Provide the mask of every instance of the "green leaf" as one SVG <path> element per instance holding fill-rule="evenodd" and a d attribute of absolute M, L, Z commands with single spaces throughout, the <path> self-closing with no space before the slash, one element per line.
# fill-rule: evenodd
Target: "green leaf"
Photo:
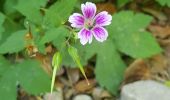
<path fill-rule="evenodd" d="M 156 0 L 160 5 L 165 6 L 166 5 L 170 7 L 170 0 Z"/>
<path fill-rule="evenodd" d="M 104 2 L 106 0 L 95 0 L 91 1 L 96 3 L 99 2 Z M 89 2 L 89 0 L 83 0 L 83 2 Z"/>
<path fill-rule="evenodd" d="M 16 85 L 17 87 L 17 83 L 16 79 L 17 75 L 14 68 L 12 66 L 9 70 L 4 73 L 2 78 L 0 80 L 0 96 L 2 100 L 16 100 L 17 98 L 17 90 L 15 89 L 17 89 Z"/>
<path fill-rule="evenodd" d="M 13 8 L 15 7 L 13 6 L 16 6 L 18 0 L 5 0 L 4 7 L 4 12 L 7 14 L 13 13 L 17 10 Z"/>
<path fill-rule="evenodd" d="M 21 87 L 29 93 L 35 95 L 46 92 L 49 92 L 50 90 L 50 77 L 42 70 L 41 65 L 38 61 L 34 60 L 24 60 L 22 63 L 18 64 L 13 64 L 3 75 L 0 79 L 0 86 L 1 84 L 0 91 L 0 96 L 2 100 L 16 100 L 17 98 L 17 85 L 21 85 Z"/>
<path fill-rule="evenodd" d="M 166 81 L 164 84 L 168 87 L 170 88 L 170 81 Z"/>
<path fill-rule="evenodd" d="M 11 65 L 10 64 L 4 57 L 0 56 L 0 76 L 1 76 L 9 69 Z"/>
<path fill-rule="evenodd" d="M 127 3 L 131 1 L 132 0 L 117 0 L 117 3 L 118 7 L 122 7 L 123 6 Z"/>
<path fill-rule="evenodd" d="M 69 33 L 69 31 L 64 27 L 60 27 L 58 28 L 52 28 L 46 32 L 44 36 L 42 38 L 40 42 L 41 44 L 50 43 L 48 42 L 53 42 L 53 43 L 57 48 L 57 46 L 61 46 L 61 43 L 62 45 L 65 40 L 65 38 Z"/>
<path fill-rule="evenodd" d="M 77 49 L 71 46 L 69 46 L 68 51 L 70 55 L 75 62 L 79 68 L 81 72 L 85 78 L 88 84 L 89 84 L 88 80 L 85 73 L 82 65 L 80 61 L 80 58 L 78 54 Z"/>
<path fill-rule="evenodd" d="M 25 40 L 24 42 L 25 37 L 24 37 L 26 33 L 26 31 L 25 30 L 22 30 L 18 31 L 14 33 L 10 36 L 9 36 L 5 42 L 1 44 L 3 45 L 0 45 L 0 52 L 1 54 L 10 53 L 18 52 L 23 49 L 24 49 L 25 45 Z"/>
<path fill-rule="evenodd" d="M 26 60 L 16 66 L 18 67 L 17 72 L 19 74 L 18 78 L 20 83 L 24 90 L 25 90 L 29 93 L 32 94 L 36 94 L 34 95 L 46 92 L 49 92 L 50 90 L 50 78 L 42 69 L 41 65 L 38 61 L 34 60 Z"/>
<path fill-rule="evenodd" d="M 69 54 L 67 48 L 66 47 L 62 49 L 61 53 L 63 58 L 62 65 L 68 67 L 75 68 L 76 66 L 76 65 L 72 58 Z"/>
<path fill-rule="evenodd" d="M 19 0 L 17 5 L 16 8 L 17 10 L 25 16 L 26 16 L 27 19 L 37 24 L 40 24 L 42 21 L 42 15 L 40 11 L 40 7 L 44 7 L 47 1 L 48 0 L 29 0 L 27 1 L 23 0 Z"/>
<path fill-rule="evenodd" d="M 60 52 L 56 52 L 53 57 L 52 62 L 52 64 L 53 68 L 55 66 L 59 66 L 60 65 L 62 61 L 62 57 Z"/>
<path fill-rule="evenodd" d="M 112 23 L 108 28 L 110 35 L 114 40 L 116 44 L 116 45 L 120 51 L 135 58 L 144 58 L 149 57 L 156 54 L 161 52 L 161 48 L 160 47 L 157 43 L 155 39 L 151 34 L 144 29 L 148 26 L 152 19 L 151 17 L 143 14 L 134 14 L 133 12 L 129 11 L 124 11 L 114 15 L 113 14 Z"/>
<path fill-rule="evenodd" d="M 5 16 L 0 12 L 0 41 L 2 37 L 2 33 L 4 30 L 3 24 L 5 20 Z"/>
<path fill-rule="evenodd" d="M 120 56 L 116 50 L 113 43 L 110 41 L 106 41 L 105 43 L 101 44 L 100 45 L 98 49 L 97 62 L 95 72 L 97 81 L 98 81 L 101 86 L 106 87 L 106 89 L 107 89 L 114 94 L 117 94 L 117 92 L 119 89 L 120 84 L 123 78 L 125 67 L 125 65 L 121 59 Z"/>
<path fill-rule="evenodd" d="M 121 82 L 123 78 L 125 68 L 125 64 L 124 63 L 121 59 L 119 54 L 116 50 L 116 48 L 112 40 L 109 39 L 102 43 L 94 41 L 93 42 L 92 44 L 84 46 L 83 47 L 85 51 L 86 58 L 90 58 L 88 57 L 95 55 L 93 54 L 97 54 L 96 68 L 95 71 L 96 78 L 99 83 L 102 87 L 104 87 L 112 93 L 116 95 L 117 95 L 119 88 Z"/>
<path fill-rule="evenodd" d="M 52 66 L 54 67 L 53 72 L 51 86 L 51 94 L 53 90 L 54 89 L 55 79 L 57 71 L 59 68 L 61 64 L 62 60 L 62 56 L 60 52 L 56 52 L 53 57 L 52 62 Z"/>
<path fill-rule="evenodd" d="M 75 5 L 76 5 L 77 0 L 72 0 L 70 3 L 70 0 L 60 0 L 55 3 L 48 9 L 47 10 L 45 14 L 44 23 L 48 26 L 57 26 L 62 24 L 66 22 L 67 21 L 69 16 L 73 10 Z"/>

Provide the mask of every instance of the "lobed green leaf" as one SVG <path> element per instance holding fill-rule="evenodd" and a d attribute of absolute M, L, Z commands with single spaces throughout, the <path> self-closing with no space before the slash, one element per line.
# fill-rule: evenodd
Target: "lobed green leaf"
<path fill-rule="evenodd" d="M 11 53 L 18 52 L 24 49 L 25 45 L 25 39 L 24 41 L 25 38 L 26 30 L 21 30 L 16 32 L 15 32 L 10 36 L 9 36 L 5 42 L 0 45 L 0 54 Z"/>
<path fill-rule="evenodd" d="M 113 15 L 113 18 L 112 23 L 108 28 L 108 32 L 109 30 L 110 35 L 113 39 L 115 41 L 116 45 L 120 51 L 135 58 L 144 58 L 149 57 L 153 55 L 157 54 L 161 52 L 161 48 L 160 47 L 157 43 L 155 39 L 150 33 L 146 31 L 146 27 L 149 25 L 152 20 L 152 17 L 142 14 L 134 14 L 133 12 L 129 11 L 123 11 Z"/>

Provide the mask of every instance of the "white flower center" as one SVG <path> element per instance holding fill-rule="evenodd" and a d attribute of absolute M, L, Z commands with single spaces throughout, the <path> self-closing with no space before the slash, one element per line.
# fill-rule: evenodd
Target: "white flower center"
<path fill-rule="evenodd" d="M 88 29 L 92 29 L 94 25 L 94 21 L 91 19 L 87 19 L 85 22 L 85 27 Z"/>

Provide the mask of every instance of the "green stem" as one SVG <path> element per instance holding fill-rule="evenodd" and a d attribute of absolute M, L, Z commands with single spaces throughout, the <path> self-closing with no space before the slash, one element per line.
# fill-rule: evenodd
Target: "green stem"
<path fill-rule="evenodd" d="M 51 87 L 51 94 L 52 94 L 54 87 L 55 79 L 57 70 L 57 66 L 54 66 L 52 78 Z"/>

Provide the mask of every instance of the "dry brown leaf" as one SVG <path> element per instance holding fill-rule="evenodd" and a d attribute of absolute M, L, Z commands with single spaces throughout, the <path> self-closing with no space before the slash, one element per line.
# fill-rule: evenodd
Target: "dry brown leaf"
<path fill-rule="evenodd" d="M 154 36 L 162 39 L 168 38 L 170 35 L 170 26 L 162 26 L 164 27 L 157 25 L 150 25 L 148 29 L 152 32 Z"/>
<path fill-rule="evenodd" d="M 53 48 L 52 45 L 48 45 L 45 49 L 46 53 L 52 53 L 53 52 Z"/>
<path fill-rule="evenodd" d="M 52 72 L 51 60 L 50 56 L 45 56 L 39 53 L 36 53 L 35 59 L 39 60 L 42 64 L 42 68 L 46 71 L 44 72 L 48 73 L 50 76 Z"/>
<path fill-rule="evenodd" d="M 96 80 L 92 79 L 89 79 L 89 81 L 90 85 L 87 84 L 86 80 L 79 81 L 75 86 L 76 91 L 81 92 L 79 93 L 85 92 L 90 90 L 94 87 L 96 86 Z"/>
<path fill-rule="evenodd" d="M 125 76 L 124 80 L 123 85 L 129 83 L 136 81 L 145 79 L 149 79 L 150 75 L 150 71 L 148 66 L 147 65 L 144 61 L 145 60 L 139 59 L 136 60 L 127 68 L 125 72 Z"/>
<path fill-rule="evenodd" d="M 98 11 L 96 12 L 106 11 L 111 14 L 115 13 L 116 12 L 116 8 L 115 7 L 112 3 L 108 2 L 106 3 L 98 3 L 96 4 Z"/>
<path fill-rule="evenodd" d="M 18 95 L 17 100 L 37 100 L 39 99 L 36 99 L 41 97 L 37 96 L 38 97 L 31 95 L 27 93 L 22 89 L 19 89 L 18 91 Z"/>
<path fill-rule="evenodd" d="M 101 94 L 101 100 L 116 100 L 116 99 L 112 97 L 112 96 L 108 91 L 104 90 Z"/>
<path fill-rule="evenodd" d="M 169 76 L 167 71 L 168 67 L 168 63 L 166 57 L 161 54 L 160 55 L 156 55 L 149 59 L 144 60 L 140 59 L 134 61 L 127 69 L 125 73 L 125 77 L 124 80 L 123 85 L 129 83 L 140 80 L 152 79 L 155 80 L 162 82 L 167 81 L 165 80 L 169 80 Z"/>

